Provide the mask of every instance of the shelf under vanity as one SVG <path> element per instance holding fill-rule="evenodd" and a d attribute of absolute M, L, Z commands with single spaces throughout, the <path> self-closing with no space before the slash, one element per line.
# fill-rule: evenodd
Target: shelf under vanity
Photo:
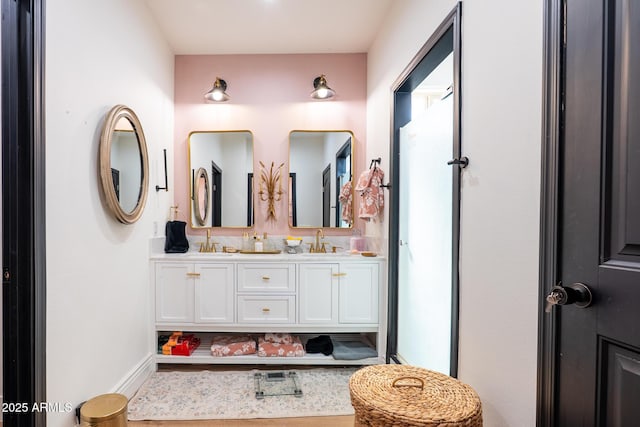
<path fill-rule="evenodd" d="M 303 356 L 293 357 L 259 356 L 255 354 L 227 356 L 212 356 L 210 349 L 210 342 L 217 333 L 193 333 L 202 343 L 190 356 L 156 354 L 156 363 L 161 364 L 213 364 L 236 365 L 250 364 L 257 365 L 367 365 L 384 363 L 384 359 L 380 359 L 381 356 L 358 359 L 336 359 L 331 355 L 325 355 L 321 353 L 307 353 Z M 357 340 L 375 349 L 376 333 L 371 334 L 328 334 L 334 342 L 338 340 L 348 341 Z M 316 334 L 297 334 L 305 344 L 307 339 L 318 335 Z M 157 332 L 160 334 L 170 334 L 170 331 Z"/>
<path fill-rule="evenodd" d="M 385 363 L 386 321 L 383 308 L 386 302 L 386 294 L 381 284 L 386 266 L 384 257 L 370 258 L 357 255 L 315 254 L 233 254 L 208 256 L 196 253 L 175 255 L 161 253 L 151 257 L 153 307 L 155 338 L 176 331 L 195 334 L 201 341 L 200 346 L 189 356 L 155 355 L 156 363 L 185 364 L 348 365 L 363 365 Z M 329 335 L 332 340 L 361 340 L 378 353 L 376 357 L 352 360 L 338 359 L 318 353 L 309 353 L 299 357 L 268 357 L 253 355 L 218 357 L 211 355 L 210 346 L 213 335 L 223 333 L 249 334 L 255 336 L 269 332 L 287 333 L 298 336 L 305 342 L 310 336 Z"/>

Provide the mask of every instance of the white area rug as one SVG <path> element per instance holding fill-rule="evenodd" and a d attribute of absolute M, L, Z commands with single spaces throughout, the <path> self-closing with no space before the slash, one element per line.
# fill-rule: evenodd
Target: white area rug
<path fill-rule="evenodd" d="M 177 420 L 222 419 L 277 418 L 295 417 L 349 415 L 354 413 L 350 400 L 348 381 L 357 368 L 320 368 L 312 369 L 286 370 L 296 372 L 303 396 L 269 396 L 257 400 L 255 396 L 254 373 L 259 371 L 245 371 L 155 372 L 144 384 L 128 404 L 128 418 L 133 421 L 142 420 Z"/>

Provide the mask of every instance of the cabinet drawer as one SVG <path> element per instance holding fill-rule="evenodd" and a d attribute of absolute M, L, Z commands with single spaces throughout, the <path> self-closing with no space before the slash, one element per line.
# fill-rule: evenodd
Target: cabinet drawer
<path fill-rule="evenodd" d="M 238 323 L 294 323 L 295 319 L 295 296 L 263 296 L 239 295 L 237 301 Z"/>
<path fill-rule="evenodd" d="M 295 264 L 281 264 L 277 265 L 269 264 L 238 264 L 238 292 L 295 293 Z"/>

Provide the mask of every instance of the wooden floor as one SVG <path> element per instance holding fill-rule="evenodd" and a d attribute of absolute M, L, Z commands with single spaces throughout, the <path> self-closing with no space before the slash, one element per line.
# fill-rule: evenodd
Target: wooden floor
<path fill-rule="evenodd" d="M 130 427 L 151 426 L 180 427 L 227 427 L 231 426 L 236 427 L 248 426 L 299 427 L 354 427 L 354 416 L 329 416 L 327 417 L 284 418 L 276 419 L 260 419 L 238 420 L 214 420 L 192 421 L 128 421 L 127 425 Z M 4 424 L 0 420 L 0 427 Z"/>
<path fill-rule="evenodd" d="M 175 427 L 226 427 L 254 426 L 302 427 L 354 427 L 354 416 L 329 416 L 327 417 L 284 418 L 274 419 L 259 419 L 237 420 L 214 420 L 192 421 L 128 421 L 128 427 L 154 426 Z"/>

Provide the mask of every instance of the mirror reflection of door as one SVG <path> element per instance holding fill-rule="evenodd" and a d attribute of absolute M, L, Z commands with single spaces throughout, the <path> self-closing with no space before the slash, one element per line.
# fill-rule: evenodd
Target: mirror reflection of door
<path fill-rule="evenodd" d="M 297 227 L 297 209 L 296 186 L 296 173 L 289 173 L 289 195 L 290 193 L 289 202 L 289 224 L 293 227 Z"/>
<path fill-rule="evenodd" d="M 118 170 L 118 200 L 124 212 L 129 213 L 133 211 L 137 205 L 142 191 L 142 172 L 141 153 L 137 137 L 130 122 L 126 118 L 121 118 L 117 125 L 126 129 L 117 129 L 113 132 L 111 146 L 111 161 L 112 169 Z"/>
<path fill-rule="evenodd" d="M 205 224 L 199 224 L 192 209 L 191 216 L 191 227 L 249 227 L 253 225 L 252 187 L 251 179 L 247 184 L 247 179 L 253 172 L 253 134 L 249 131 L 194 131 L 189 134 L 189 164 L 192 171 L 202 167 L 210 173 L 211 187 L 210 193 L 211 217 Z M 222 180 L 222 172 L 225 172 Z"/>
<path fill-rule="evenodd" d="M 211 185 L 212 217 L 211 226 L 218 227 L 222 225 L 222 169 L 213 161 L 211 161 Z"/>
<path fill-rule="evenodd" d="M 352 226 L 352 221 L 341 219 L 341 206 L 339 200 L 341 187 L 346 181 L 351 179 L 351 174 L 353 157 L 352 150 L 353 134 L 349 131 L 307 131 L 298 130 L 290 132 L 289 145 L 289 173 L 296 175 L 296 189 L 289 193 L 290 223 L 291 227 L 331 227 L 348 228 Z M 347 212 L 352 212 L 352 201 L 346 201 L 351 204 Z M 296 226 L 292 221 L 291 217 L 296 217 Z M 291 209 L 296 209 L 294 214 Z"/>
<path fill-rule="evenodd" d="M 330 227 L 331 225 L 331 165 L 327 165 L 327 167 L 323 170 L 322 175 L 322 227 Z"/>
<path fill-rule="evenodd" d="M 460 156 L 456 114 L 458 100 L 453 94 L 457 74 L 454 35 L 455 10 L 428 42 L 394 87 L 394 130 L 392 180 L 396 181 L 391 209 L 392 216 L 390 257 L 397 257 L 397 266 L 391 270 L 390 309 L 396 320 L 390 323 L 390 357 L 398 361 L 455 376 L 457 368 L 457 326 L 454 321 L 457 317 L 457 239 L 459 227 L 459 168 L 448 164 L 449 160 Z"/>
<path fill-rule="evenodd" d="M 111 168 L 111 173 L 113 185 L 116 197 L 119 202 L 120 198 L 120 187 L 119 170 L 115 169 L 116 168 Z"/>
<path fill-rule="evenodd" d="M 352 221 L 351 215 L 348 213 L 340 200 L 340 196 L 343 188 L 347 183 L 351 181 L 351 138 L 349 138 L 336 154 L 336 183 L 335 200 L 333 201 L 336 207 L 335 212 L 335 224 L 339 227 L 348 227 L 351 225 Z"/>

